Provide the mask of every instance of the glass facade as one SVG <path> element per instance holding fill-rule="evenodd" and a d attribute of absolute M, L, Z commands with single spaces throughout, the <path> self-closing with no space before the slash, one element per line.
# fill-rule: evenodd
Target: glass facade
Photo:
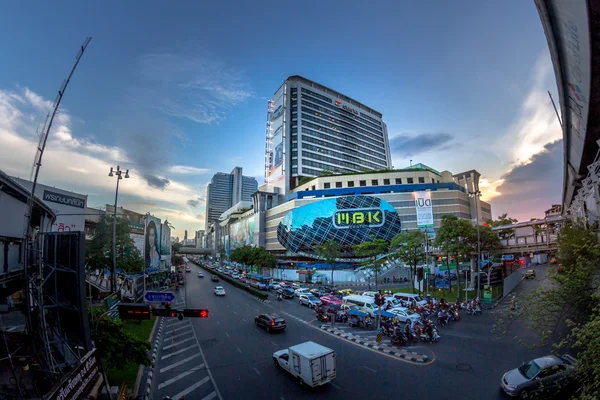
<path fill-rule="evenodd" d="M 346 196 L 336 198 L 326 199 L 297 208 L 288 212 L 277 227 L 277 239 L 281 245 L 292 252 L 316 255 L 318 246 L 329 240 L 334 240 L 342 245 L 343 258 L 356 258 L 352 251 L 352 246 L 371 239 L 371 237 L 379 238 L 389 241 L 401 231 L 401 220 L 393 206 L 384 200 L 370 196 Z"/>

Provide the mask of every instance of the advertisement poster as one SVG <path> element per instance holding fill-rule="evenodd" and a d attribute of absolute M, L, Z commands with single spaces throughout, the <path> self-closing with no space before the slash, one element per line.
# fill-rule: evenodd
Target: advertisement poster
<path fill-rule="evenodd" d="M 35 195 L 39 198 L 51 209 L 55 212 L 57 217 L 50 229 L 53 232 L 64 232 L 85 231 L 85 215 L 86 211 L 87 195 L 80 194 L 37 183 Z M 27 189 L 31 191 L 32 182 L 18 178 L 11 178 Z"/>
<path fill-rule="evenodd" d="M 162 224 L 161 233 L 160 250 L 160 254 L 164 256 L 169 255 L 170 255 L 171 245 L 170 240 L 171 232 L 170 228 L 166 222 L 165 220 L 165 224 Z"/>
<path fill-rule="evenodd" d="M 284 101 L 284 85 L 277 92 L 270 103 L 268 122 L 269 126 L 268 131 L 269 148 L 268 167 L 268 173 L 269 181 L 275 182 L 283 177 L 283 161 L 284 139 L 284 132 L 285 128 L 284 123 L 285 106 Z"/>
<path fill-rule="evenodd" d="M 250 245 L 254 245 L 254 217 L 242 219 L 230 225 L 230 234 L 229 238 L 230 244 L 230 248 L 232 251 L 237 248 Z"/>
<path fill-rule="evenodd" d="M 432 208 L 431 191 L 420 191 L 418 192 L 413 192 L 415 200 L 415 204 L 417 220 L 417 226 L 430 226 L 434 225 Z"/>
<path fill-rule="evenodd" d="M 137 248 L 141 255 L 144 255 L 145 243 L 145 236 L 142 234 L 136 234 L 130 233 L 130 236 L 132 239 L 136 248 Z"/>
<path fill-rule="evenodd" d="M 123 209 L 123 213 L 122 217 L 126 219 L 129 223 L 130 227 L 130 233 L 138 235 L 144 235 L 144 227 L 145 215 L 134 212 L 129 210 Z"/>
<path fill-rule="evenodd" d="M 148 216 L 147 221 L 145 239 L 145 257 L 147 269 L 151 271 L 160 269 L 160 228 L 161 224 L 160 219 L 153 216 Z"/>

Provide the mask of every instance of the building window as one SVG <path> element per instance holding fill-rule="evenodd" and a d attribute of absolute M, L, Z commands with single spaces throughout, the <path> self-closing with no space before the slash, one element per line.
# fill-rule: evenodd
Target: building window
<path fill-rule="evenodd" d="M 384 179 L 384 185 L 390 185 L 390 179 Z"/>
<path fill-rule="evenodd" d="M 439 179 L 438 181 L 437 179 L 437 183 L 440 183 Z"/>
<path fill-rule="evenodd" d="M 407 178 L 407 183 L 410 184 L 414 183 L 413 180 L 413 178 Z"/>
<path fill-rule="evenodd" d="M 398 184 L 402 184 L 402 179 L 400 178 L 395 178 L 395 183 Z"/>
<path fill-rule="evenodd" d="M 375 179 L 373 180 L 372 181 L 372 186 L 376 186 L 378 185 L 378 181 L 379 180 Z"/>
<path fill-rule="evenodd" d="M 420 177 L 418 178 L 419 182 L 420 183 L 425 183 L 425 179 L 424 177 Z"/>
<path fill-rule="evenodd" d="M 360 180 L 359 183 L 360 186 L 362 187 L 366 186 L 366 180 Z"/>
<path fill-rule="evenodd" d="M 354 182 L 352 181 L 348 181 L 347 184 L 348 187 L 354 187 Z"/>
<path fill-rule="evenodd" d="M 432 179 L 432 183 L 435 183 L 435 179 L 432 178 L 431 181 Z"/>
<path fill-rule="evenodd" d="M 329 189 L 330 187 L 330 183 L 326 182 L 328 183 L 324 183 L 324 187 L 325 189 Z"/>
<path fill-rule="evenodd" d="M 336 182 L 336 188 L 342 188 L 342 182 Z"/>
<path fill-rule="evenodd" d="M 312 187 L 312 190 L 316 190 L 316 186 L 314 184 Z"/>

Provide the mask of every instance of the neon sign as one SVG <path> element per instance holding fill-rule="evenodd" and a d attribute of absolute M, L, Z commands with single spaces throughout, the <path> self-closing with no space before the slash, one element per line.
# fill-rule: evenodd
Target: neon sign
<path fill-rule="evenodd" d="M 337 210 L 334 214 L 332 218 L 334 226 L 339 229 L 346 229 L 354 227 L 379 227 L 384 225 L 385 221 L 385 214 L 381 208 L 365 208 L 363 209 L 359 209 Z"/>

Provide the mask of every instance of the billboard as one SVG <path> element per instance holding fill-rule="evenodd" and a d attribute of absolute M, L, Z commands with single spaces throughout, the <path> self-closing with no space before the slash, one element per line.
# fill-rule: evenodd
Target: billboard
<path fill-rule="evenodd" d="M 290 211 L 281 221 L 277 230 L 277 237 L 280 244 L 291 252 L 316 255 L 318 246 L 329 240 L 334 240 L 342 246 L 343 258 L 357 258 L 352 251 L 352 246 L 377 238 L 389 241 L 401 232 L 401 221 L 394 207 L 386 201 L 376 197 L 366 196 L 345 196 L 336 198 L 331 198 L 308 204 Z"/>
<path fill-rule="evenodd" d="M 250 245 L 254 245 L 254 216 L 249 217 L 241 219 L 229 225 L 229 234 L 230 248 L 232 251 L 237 248 Z"/>
<path fill-rule="evenodd" d="M 165 223 L 161 225 L 161 231 L 160 250 L 160 254 L 164 256 L 170 255 L 171 245 L 171 238 L 170 240 L 171 231 L 167 221 L 165 221 Z"/>
<path fill-rule="evenodd" d="M 87 195 L 80 194 L 37 183 L 35 195 L 41 199 L 47 206 L 55 212 L 57 217 L 49 230 L 52 232 L 62 232 L 85 231 L 85 212 L 87 200 Z M 32 182 L 19 178 L 11 178 L 29 191 L 32 187 Z"/>
<path fill-rule="evenodd" d="M 156 270 L 160 268 L 160 231 L 161 223 L 159 219 L 151 215 L 147 216 L 145 238 L 145 253 L 144 251 L 147 269 L 151 270 Z"/>
<path fill-rule="evenodd" d="M 145 215 L 133 211 L 122 209 L 122 217 L 128 221 L 130 228 L 130 233 L 138 235 L 144 235 L 145 221 Z M 108 212 L 108 207 L 107 210 Z"/>
<path fill-rule="evenodd" d="M 267 161 L 267 178 L 269 183 L 279 182 L 283 178 L 284 174 L 283 167 L 283 160 L 285 128 L 285 110 L 286 112 L 284 89 L 286 85 L 282 85 L 269 102 L 269 107 L 267 129 L 267 150 L 268 154 Z"/>
<path fill-rule="evenodd" d="M 412 192 L 415 199 L 415 203 L 417 222 L 417 226 L 434 226 L 433 216 L 431 195 L 431 191 L 421 191 L 417 192 Z"/>

